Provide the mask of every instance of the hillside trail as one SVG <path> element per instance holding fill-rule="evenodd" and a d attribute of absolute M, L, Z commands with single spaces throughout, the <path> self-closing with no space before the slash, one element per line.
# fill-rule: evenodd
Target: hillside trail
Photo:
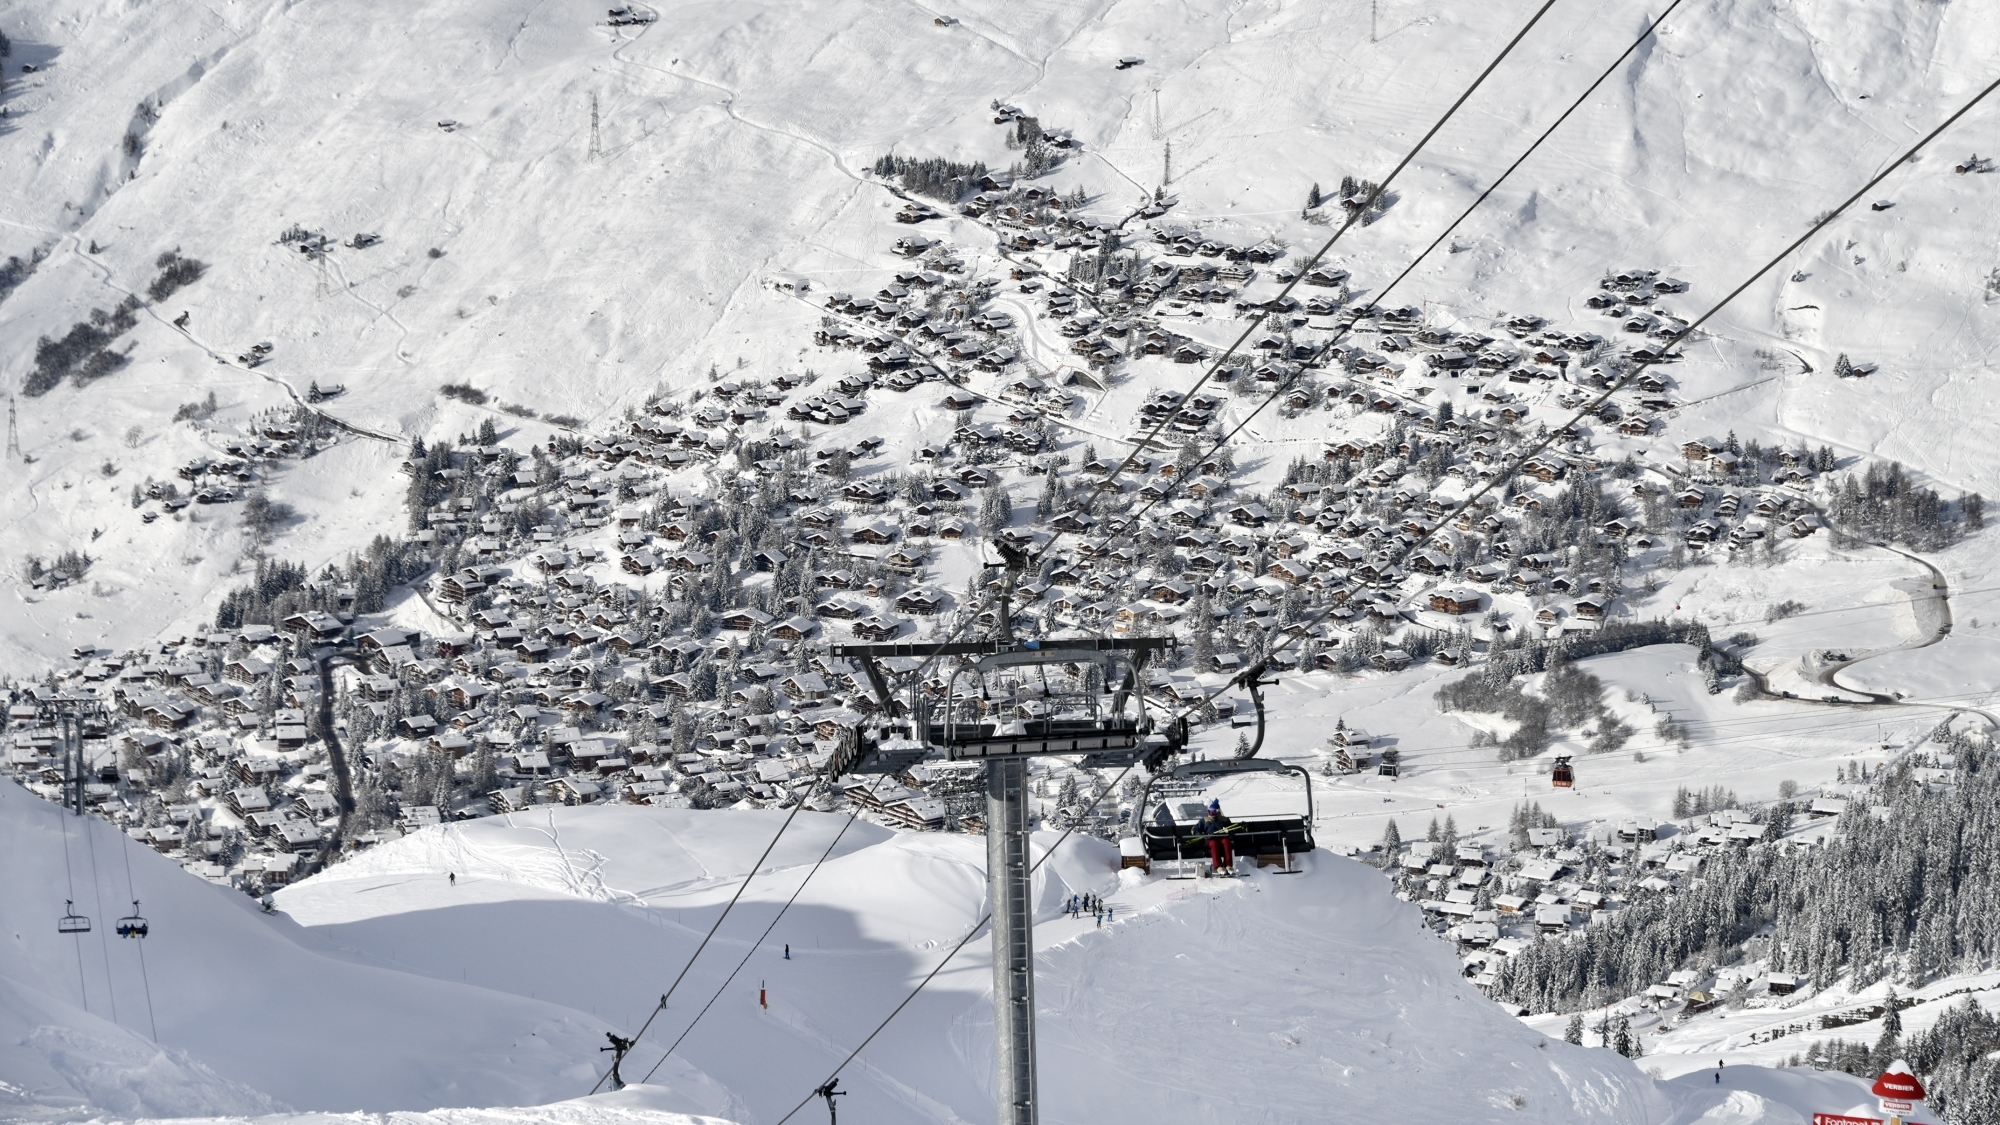
<path fill-rule="evenodd" d="M 157 323 L 170 328 L 221 365 L 251 373 L 282 389 L 296 407 L 314 414 L 338 429 L 354 435 L 397 445 L 404 444 L 404 439 L 349 422 L 308 401 L 285 379 L 238 362 L 204 341 L 189 328 L 176 328 L 153 303 L 141 301 L 140 310 Z M 139 294 L 118 283 L 111 269 L 83 251 L 80 234 L 68 234 L 63 237 L 75 257 L 94 273 L 105 287 L 139 301 Z"/>
<path fill-rule="evenodd" d="M 1812 681 L 1833 690 L 1864 698 L 1860 699 L 1797 699 L 1793 701 L 1824 706 L 1860 708 L 1903 707 L 1945 711 L 1950 714 L 1967 713 L 1979 715 L 1992 730 L 2000 730 L 2000 718 L 1981 708 L 1948 704 L 1908 702 L 1894 693 L 1874 692 L 1839 683 L 1838 673 L 1868 660 L 1879 658 L 1893 653 L 1917 650 L 1935 645 L 1951 634 L 1954 625 L 1949 599 L 1949 584 L 1942 570 L 1923 557 L 1879 541 L 1865 540 L 1865 545 L 1900 556 L 1924 568 L 1929 581 L 1918 579 L 1896 583 L 1897 588 L 1909 595 L 1911 615 L 1921 625 L 1926 619 L 1925 607 L 1935 606 L 1934 624 L 1929 633 L 1913 640 L 1827 663 L 1812 674 Z M 1764 674 L 1747 667 L 1743 670 L 1751 677 L 1761 694 L 1768 698 L 1783 698 L 1782 694 L 1771 690 Z M 1817 510 L 1829 528 L 1833 526 L 1824 509 Z"/>

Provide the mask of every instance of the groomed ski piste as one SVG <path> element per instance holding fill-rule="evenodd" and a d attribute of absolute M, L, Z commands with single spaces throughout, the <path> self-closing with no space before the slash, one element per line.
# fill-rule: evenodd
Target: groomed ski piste
<path fill-rule="evenodd" d="M 696 1115 L 776 1125 L 975 923 L 984 905 L 983 847 L 976 838 L 895 833 L 857 821 L 697 1029 L 645 1085 L 580 1101 L 604 1068 L 603 1034 L 634 1029 L 693 949 L 783 816 L 774 812 L 568 807 L 424 830 L 278 893 L 274 911 L 190 877 L 91 818 L 71 818 L 10 784 L 0 794 L 0 912 L 10 950 L 0 970 L 0 1119 L 41 1121 L 191 1117 L 296 1121 L 603 1122 Z M 1463 981 L 1449 947 L 1424 934 L 1417 908 L 1394 900 L 1379 872 L 1321 850 L 1303 859 L 1298 877 L 1248 870 L 1237 880 L 1185 880 L 1118 870 L 1110 845 L 1079 838 L 1062 845 L 1035 877 L 1042 1119 L 1081 1123 L 1347 1119 L 1782 1125 L 1867 1104 L 1866 1085 L 1845 1075 L 1734 1066 L 1662 1082 L 1611 1051 L 1574 1047 L 1522 1025 Z M 991 1110 L 990 962 L 982 933 L 842 1075 L 850 1119 L 901 1124 L 984 1120 Z M 745 954 L 848 818 L 803 812 L 626 1066 L 627 1079 L 642 1078 Z M 137 946 L 98 929 L 81 939 L 56 935 L 48 905 L 73 895 L 81 908 L 108 916 L 136 895 L 152 923 L 142 987 Z M 1089 891 L 1113 908 L 1110 925 L 1063 915 L 1063 900 Z M 820 1120 L 817 1099 L 793 1121 Z"/>

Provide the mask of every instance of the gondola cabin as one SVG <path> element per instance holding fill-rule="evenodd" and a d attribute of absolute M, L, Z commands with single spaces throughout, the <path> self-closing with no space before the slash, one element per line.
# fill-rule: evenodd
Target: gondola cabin
<path fill-rule="evenodd" d="M 1305 769 L 1271 760 L 1254 758 L 1191 762 L 1153 780 L 1143 798 L 1140 831 L 1146 855 L 1152 860 L 1190 859 L 1207 856 L 1207 845 L 1201 821 L 1211 801 L 1218 802 L 1226 818 L 1234 824 L 1228 835 L 1238 855 L 1257 858 L 1260 863 L 1283 864 L 1287 857 L 1314 850 L 1311 778 Z"/>
<path fill-rule="evenodd" d="M 1555 760 L 1551 777 L 1552 787 L 1568 789 L 1574 787 L 1574 773 L 1569 756 L 1558 756 Z"/>

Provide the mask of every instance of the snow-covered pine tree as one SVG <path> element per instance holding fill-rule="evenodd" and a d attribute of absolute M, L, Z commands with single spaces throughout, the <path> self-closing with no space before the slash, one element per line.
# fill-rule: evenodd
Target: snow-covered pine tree
<path fill-rule="evenodd" d="M 1384 869 L 1392 869 L 1396 866 L 1401 846 L 1401 834 L 1396 822 L 1393 818 L 1387 824 L 1382 842 L 1382 865 Z"/>

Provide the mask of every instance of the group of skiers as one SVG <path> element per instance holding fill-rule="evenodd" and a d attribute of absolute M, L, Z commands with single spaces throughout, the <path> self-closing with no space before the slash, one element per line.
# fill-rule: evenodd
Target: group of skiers
<path fill-rule="evenodd" d="M 1100 896 L 1087 892 L 1082 894 L 1072 894 L 1063 907 L 1065 913 L 1080 920 L 1083 915 L 1088 913 L 1093 915 L 1099 928 L 1112 918 L 1113 908 L 1104 902 Z"/>

